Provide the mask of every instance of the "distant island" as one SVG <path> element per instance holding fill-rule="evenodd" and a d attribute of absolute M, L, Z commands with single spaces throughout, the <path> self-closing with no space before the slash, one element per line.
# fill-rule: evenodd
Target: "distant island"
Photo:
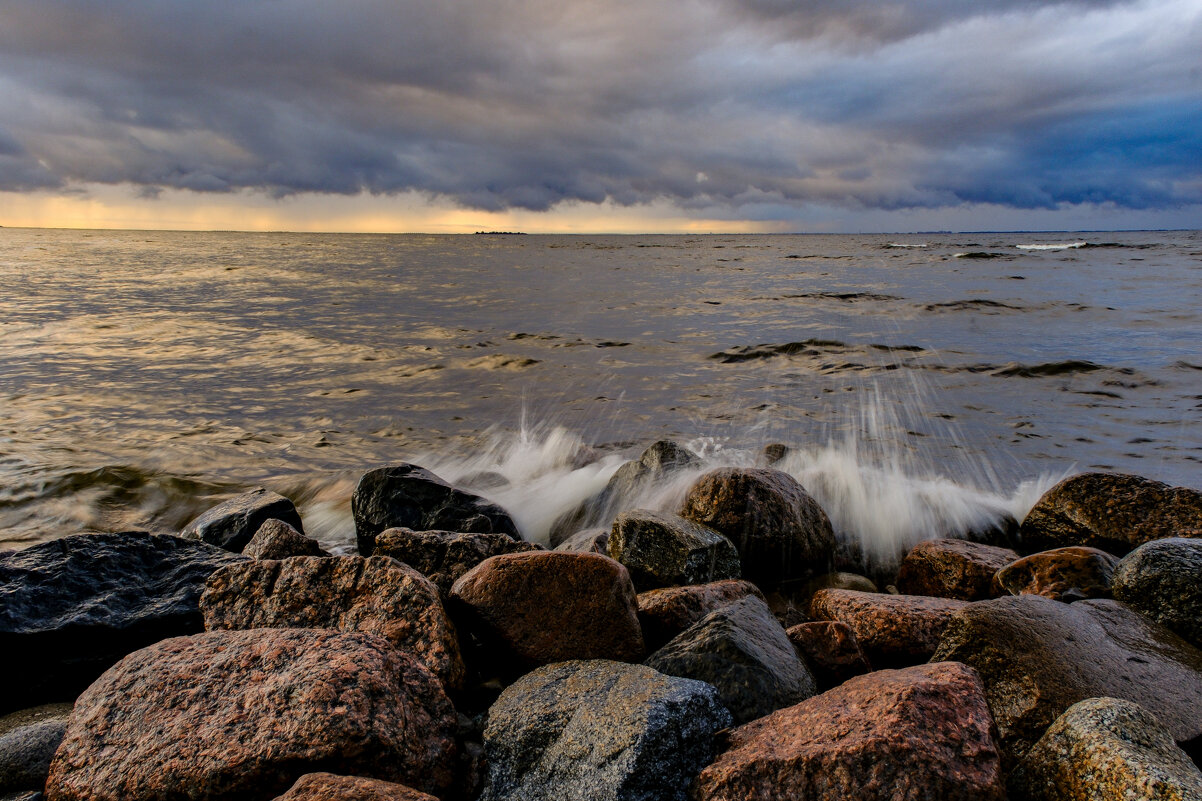
<path fill-rule="evenodd" d="M 525 232 L 507 231 L 477 231 L 474 235 L 486 235 L 490 236 L 503 235 L 525 235 Z"/>

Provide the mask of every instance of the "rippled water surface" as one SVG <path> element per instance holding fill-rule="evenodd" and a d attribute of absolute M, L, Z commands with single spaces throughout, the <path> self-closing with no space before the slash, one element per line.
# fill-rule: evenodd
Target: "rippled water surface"
<path fill-rule="evenodd" d="M 261 484 L 295 499 L 312 534 L 337 547 L 354 540 L 346 503 L 360 473 L 382 463 L 412 459 L 470 487 L 474 476 L 492 474 L 478 490 L 509 507 L 529 537 L 544 537 L 551 518 L 603 484 L 616 465 L 660 437 L 681 440 L 714 464 L 752 464 L 765 443 L 784 442 L 795 449 L 784 465 L 824 502 L 844 537 L 915 539 L 1001 509 L 1020 515 L 1040 489 L 1069 471 L 1101 467 L 1202 488 L 1202 312 L 1202 235 L 1196 232 L 867 236 L 385 236 L 0 230 L 0 547 L 16 547 L 78 531 L 139 527 L 171 532 L 222 496 Z M 669 506 L 678 488 L 641 502 Z"/>

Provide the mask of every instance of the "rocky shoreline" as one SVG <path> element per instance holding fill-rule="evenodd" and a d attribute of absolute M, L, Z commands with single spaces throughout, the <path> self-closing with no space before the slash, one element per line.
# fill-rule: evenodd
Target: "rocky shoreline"
<path fill-rule="evenodd" d="M 76 535 L 0 556 L 0 801 L 216 801 L 438 799 L 443 801 L 813 799 L 1048 801 L 1075 799 L 1202 799 L 1202 493 L 1133 476 L 1091 473 L 1068 478 L 1045 494 L 1026 518 L 960 539 L 933 534 L 895 565 L 865 565 L 839 543 L 824 511 L 790 475 L 770 468 L 723 468 L 700 476 L 676 513 L 620 508 L 630 489 L 662 480 L 696 458 L 664 441 L 618 471 L 604 491 L 558 521 L 549 549 L 523 540 L 507 511 L 414 465 L 393 465 L 366 472 L 351 497 L 359 556 L 331 556 L 308 536 L 291 501 L 261 489 L 212 508 L 174 537 L 136 532 Z"/>

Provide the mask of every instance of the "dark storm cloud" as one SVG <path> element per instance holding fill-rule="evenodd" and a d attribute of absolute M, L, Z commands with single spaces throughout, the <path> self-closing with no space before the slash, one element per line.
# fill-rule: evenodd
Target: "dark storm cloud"
<path fill-rule="evenodd" d="M 887 209 L 987 201 L 1031 209 L 1081 201 L 1148 207 L 1201 201 L 1197 152 L 1202 89 L 1196 43 L 1202 39 L 1202 12 L 1189 1 L 1048 3 L 1008 0 L 983 6 L 951 0 L 900 3 L 751 0 L 418 2 L 282 0 L 59 0 L 8 0 L 0 12 L 0 190 L 127 182 L 149 197 L 165 186 L 214 193 L 249 188 L 274 194 L 426 191 L 481 209 L 546 209 L 561 201 L 637 203 L 667 198 L 684 208 L 786 206 L 810 202 Z"/>

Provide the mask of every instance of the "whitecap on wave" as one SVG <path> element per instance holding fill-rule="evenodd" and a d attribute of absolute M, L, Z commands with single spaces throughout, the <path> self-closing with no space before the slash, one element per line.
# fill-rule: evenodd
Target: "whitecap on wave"
<path fill-rule="evenodd" d="M 1086 246 L 1088 242 L 1082 241 L 1065 243 L 1034 243 L 1018 244 L 1014 246 L 1021 250 L 1044 251 L 1060 250 L 1081 248 Z"/>

